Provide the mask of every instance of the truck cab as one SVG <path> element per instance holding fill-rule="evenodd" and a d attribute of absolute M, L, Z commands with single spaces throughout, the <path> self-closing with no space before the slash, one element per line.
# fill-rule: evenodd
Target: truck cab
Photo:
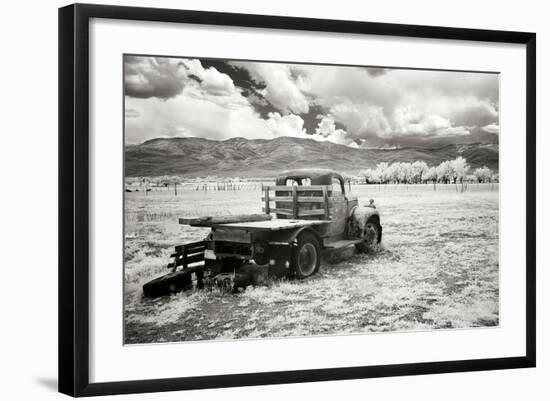
<path fill-rule="evenodd" d="M 346 184 L 344 178 L 336 172 L 330 170 L 320 169 L 308 169 L 306 170 L 294 170 L 282 172 L 276 179 L 276 185 L 287 186 L 297 186 L 299 194 L 314 196 L 323 196 L 322 190 L 310 192 L 300 191 L 300 187 L 322 186 L 327 188 L 327 200 L 329 213 L 323 217 L 332 223 L 320 228 L 319 233 L 322 238 L 340 239 L 344 239 L 346 223 L 351 211 L 358 206 L 358 202 L 357 197 L 346 194 Z M 305 209 L 313 209 L 317 205 L 313 202 L 299 205 Z M 303 216 L 304 219 L 315 219 L 319 216 Z M 277 214 L 277 218 L 289 218 L 289 216 Z M 275 195 L 283 194 L 283 191 L 277 191 Z M 285 206 L 281 201 L 278 205 Z"/>

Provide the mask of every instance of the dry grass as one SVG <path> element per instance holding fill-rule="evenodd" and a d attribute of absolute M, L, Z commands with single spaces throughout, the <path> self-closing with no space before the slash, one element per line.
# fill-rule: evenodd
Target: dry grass
<path fill-rule="evenodd" d="M 434 193 L 431 186 L 365 186 L 355 187 L 354 192 L 364 204 L 373 196 L 381 212 L 384 231 L 384 249 L 373 255 L 355 254 L 353 247 L 325 257 L 331 262 L 322 264 L 319 274 L 307 280 L 273 282 L 267 287 L 250 287 L 242 293 L 232 294 L 196 290 L 153 300 L 141 299 L 141 284 L 164 273 L 169 254 L 175 244 L 201 239 L 209 230 L 182 226 L 176 223 L 179 216 L 256 212 L 261 208 L 259 191 L 207 193 L 193 191 L 176 197 L 163 193 L 152 196 L 138 193 L 127 194 L 125 294 L 126 343 L 140 343 L 222 339 L 322 335 L 403 330 L 415 330 L 496 326 L 499 320 L 498 219 L 498 191 L 491 191 L 489 186 L 471 186 L 466 193 L 456 193 L 454 186 L 441 186 Z"/>

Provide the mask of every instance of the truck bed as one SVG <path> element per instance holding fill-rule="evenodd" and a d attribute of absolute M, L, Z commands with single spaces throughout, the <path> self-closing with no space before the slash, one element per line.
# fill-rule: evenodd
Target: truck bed
<path fill-rule="evenodd" d="M 218 224 L 212 226 L 215 227 L 243 230 L 252 232 L 267 231 L 276 231 L 295 228 L 325 224 L 332 222 L 328 220 L 314 220 L 292 219 L 274 219 L 272 220 L 264 221 Z"/>
<path fill-rule="evenodd" d="M 211 227 L 218 224 L 230 223 L 251 222 L 264 221 L 271 220 L 272 216 L 268 214 L 247 214 L 245 215 L 236 215 L 214 216 L 189 217 L 179 218 L 179 223 L 184 225 L 188 225 L 198 227 Z"/>

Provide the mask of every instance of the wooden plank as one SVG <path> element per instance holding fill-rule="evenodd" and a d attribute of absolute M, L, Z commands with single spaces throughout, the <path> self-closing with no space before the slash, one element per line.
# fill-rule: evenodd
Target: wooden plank
<path fill-rule="evenodd" d="M 289 216 L 293 216 L 293 212 L 291 209 L 277 208 L 270 208 L 270 212 L 273 213 L 285 215 Z M 265 210 L 263 207 L 262 209 L 265 211 Z"/>
<path fill-rule="evenodd" d="M 325 198 L 321 196 L 300 196 L 299 194 L 298 199 L 298 203 L 319 202 L 325 202 Z"/>
<path fill-rule="evenodd" d="M 176 259 L 175 264 L 176 262 L 176 266 L 182 266 L 186 267 L 190 265 L 191 264 L 204 261 L 204 253 L 197 253 L 199 254 L 189 255 L 182 255 L 182 257 Z"/>
<path fill-rule="evenodd" d="M 197 253 L 199 254 L 188 255 L 186 258 L 186 265 L 189 265 L 198 262 L 204 261 L 204 253 Z"/>
<path fill-rule="evenodd" d="M 198 242 L 189 243 L 181 245 L 175 246 L 175 251 L 179 253 L 189 252 L 190 250 L 199 249 L 204 249 L 205 245 L 205 241 L 196 241 Z"/>
<path fill-rule="evenodd" d="M 195 251 L 195 252 L 186 253 L 186 254 L 178 252 L 173 253 L 169 256 L 172 258 L 177 257 L 181 257 L 185 255 L 189 255 L 200 254 L 204 253 L 204 247 L 203 249 Z"/>
<path fill-rule="evenodd" d="M 262 201 L 264 201 L 267 199 L 269 199 L 270 203 L 272 201 L 279 202 L 277 201 L 286 202 L 292 202 L 292 196 L 276 196 L 267 198 L 263 196 L 262 197 Z"/>
<path fill-rule="evenodd" d="M 187 243 L 180 246 L 184 247 L 186 249 L 202 246 L 206 245 L 204 240 L 200 240 L 202 241 L 197 241 L 189 243 Z"/>
<path fill-rule="evenodd" d="M 322 214 L 324 217 L 327 209 L 323 208 L 323 209 L 319 208 L 315 209 L 297 209 L 297 215 L 295 215 L 295 211 L 290 209 L 278 208 L 270 208 L 271 213 L 279 214 L 292 217 L 293 218 L 298 218 L 301 216 L 313 216 Z M 331 220 L 326 218 L 325 218 L 325 220 Z M 330 215 L 330 208 L 329 211 L 329 217 Z"/>
<path fill-rule="evenodd" d="M 312 226 L 331 223 L 331 221 L 322 220 L 280 219 L 274 219 L 270 221 L 254 222 L 234 223 L 221 225 L 219 226 L 231 229 L 238 229 L 252 232 L 265 231 L 275 231 L 308 226 Z"/>
<path fill-rule="evenodd" d="M 205 266 L 204 262 L 203 264 L 197 265 L 192 266 L 184 269 L 179 270 L 186 273 L 192 273 L 199 272 L 203 270 Z M 178 267 L 172 262 L 167 265 L 168 268 L 171 268 Z"/>
<path fill-rule="evenodd" d="M 297 199 L 298 203 L 319 202 L 325 202 L 325 198 L 321 196 L 301 196 L 299 193 Z M 273 197 L 269 197 L 269 201 L 282 202 L 292 202 L 294 197 L 290 196 L 275 196 Z M 265 201 L 266 198 L 262 196 L 262 201 Z"/>
<path fill-rule="evenodd" d="M 309 210 L 300 210 L 299 213 L 299 217 L 313 216 L 318 215 L 325 215 L 325 209 L 313 209 Z"/>
<path fill-rule="evenodd" d="M 298 218 L 298 212 L 297 191 L 297 187 L 295 186 L 293 186 L 292 194 L 293 204 L 293 218 Z"/>
<path fill-rule="evenodd" d="M 245 215 L 238 215 L 216 216 L 189 217 L 185 218 L 180 218 L 179 221 L 180 224 L 203 227 L 209 227 L 215 224 L 234 223 L 238 222 L 257 221 L 265 221 L 270 220 L 272 216 L 265 214 L 249 214 Z"/>
<path fill-rule="evenodd" d="M 249 233 L 245 233 L 244 231 L 228 229 L 222 226 L 217 226 L 215 230 L 212 233 L 212 239 L 215 241 L 225 241 L 245 243 L 251 243 L 251 236 Z"/>
<path fill-rule="evenodd" d="M 330 187 L 331 186 L 323 185 L 299 186 L 281 186 L 275 185 L 277 186 L 266 186 L 266 188 L 270 191 L 283 191 L 292 192 L 292 188 L 298 188 L 298 191 L 320 191 L 324 188 Z"/>
<path fill-rule="evenodd" d="M 270 206 L 269 191 L 268 187 L 266 187 L 265 192 L 264 199 L 263 199 L 265 202 L 264 210 L 267 215 L 270 215 Z"/>
<path fill-rule="evenodd" d="M 172 258 L 179 257 L 183 257 L 184 255 L 189 256 L 195 255 L 198 254 L 204 254 L 204 248 L 202 248 L 202 249 L 191 252 L 185 253 L 176 252 L 171 254 L 170 257 Z"/>
<path fill-rule="evenodd" d="M 205 247 L 205 244 L 199 244 L 197 245 L 190 246 L 188 245 L 184 245 L 182 249 L 182 253 L 189 254 L 200 252 L 204 251 Z"/>

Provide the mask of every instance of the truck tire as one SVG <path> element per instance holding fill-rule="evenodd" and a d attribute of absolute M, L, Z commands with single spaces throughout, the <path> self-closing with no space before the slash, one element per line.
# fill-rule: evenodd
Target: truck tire
<path fill-rule="evenodd" d="M 143 295 L 146 297 L 151 297 L 153 298 L 172 294 L 186 289 L 192 286 L 191 273 L 185 272 L 181 270 L 178 270 L 152 280 L 143 285 Z"/>
<path fill-rule="evenodd" d="M 362 242 L 355 244 L 356 249 L 361 253 L 365 253 L 372 252 L 376 249 L 381 240 L 382 233 L 382 229 L 380 225 L 378 217 L 373 216 L 368 219 L 363 229 L 362 236 Z"/>
<path fill-rule="evenodd" d="M 319 269 L 321 258 L 320 245 L 318 239 L 311 232 L 303 232 L 297 236 L 297 246 L 292 251 L 291 266 L 293 275 L 300 280 L 314 275 Z"/>

